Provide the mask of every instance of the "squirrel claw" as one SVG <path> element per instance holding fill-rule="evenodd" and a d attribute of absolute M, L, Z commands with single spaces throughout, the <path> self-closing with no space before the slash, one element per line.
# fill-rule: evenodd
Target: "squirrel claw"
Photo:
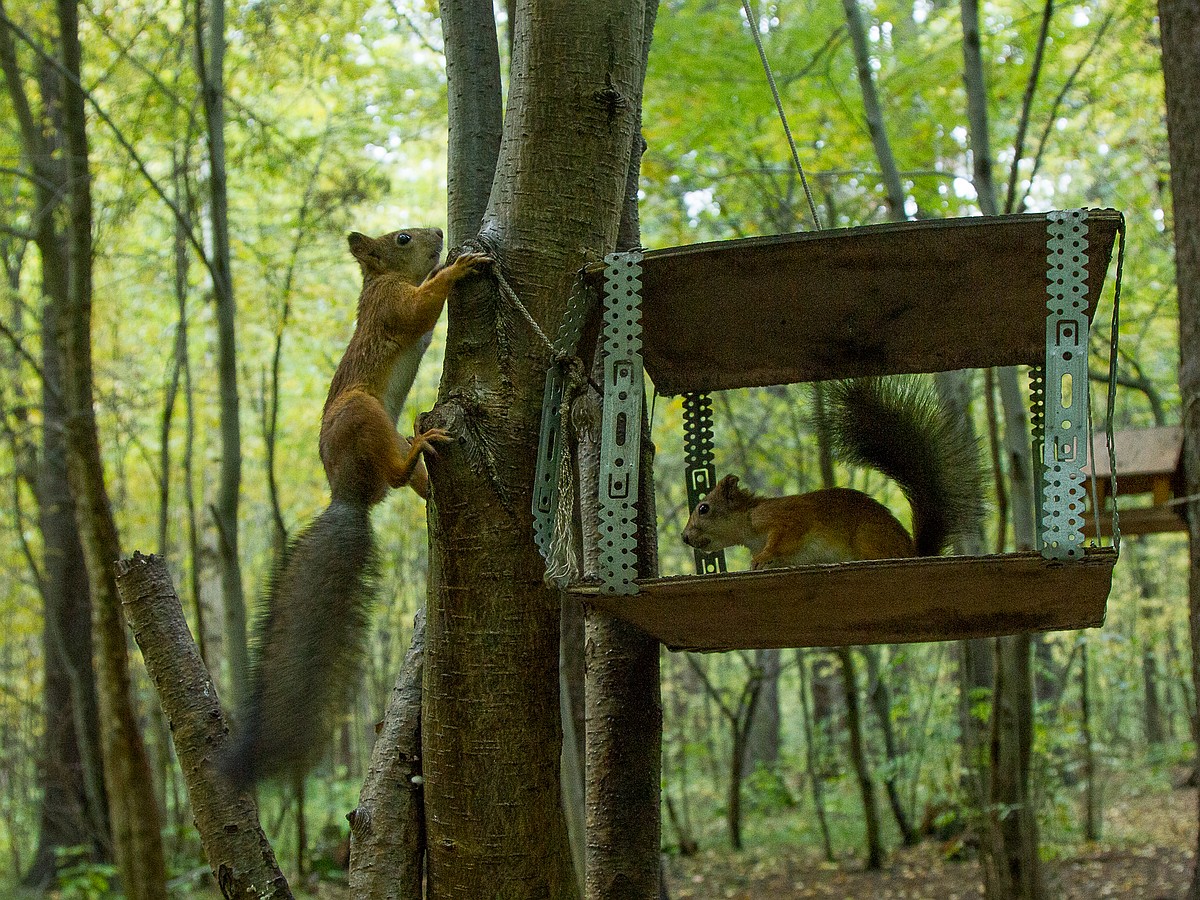
<path fill-rule="evenodd" d="M 432 428 L 422 432 L 414 431 L 412 445 L 419 447 L 425 454 L 436 456 L 435 442 L 449 442 L 454 440 L 453 436 L 443 428 Z"/>
<path fill-rule="evenodd" d="M 464 273 L 469 272 L 478 272 L 493 263 L 493 258 L 485 253 L 474 251 L 467 251 L 460 254 L 453 263 L 453 267 L 465 270 Z"/>

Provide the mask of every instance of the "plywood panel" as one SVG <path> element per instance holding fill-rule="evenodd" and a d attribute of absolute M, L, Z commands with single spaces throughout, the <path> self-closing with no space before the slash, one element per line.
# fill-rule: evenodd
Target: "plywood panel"
<path fill-rule="evenodd" d="M 1090 548 L 1082 560 L 1066 563 L 1049 561 L 1034 553 L 873 561 L 764 571 L 652 579 L 639 582 L 641 593 L 633 597 L 601 596 L 593 586 L 572 587 L 571 592 L 616 616 L 632 622 L 673 649 L 711 650 L 872 644 L 966 639 L 1031 631 L 1064 630 L 1102 625 L 1116 552 Z"/>
<path fill-rule="evenodd" d="M 668 394 L 857 376 L 924 372 L 1041 362 L 1044 358 L 1046 299 L 1046 228 L 1043 214 L 908 222 L 692 245 L 647 252 L 643 266 L 644 363 L 660 393 Z M 1090 211 L 1089 316 L 1095 311 L 1110 260 L 1120 214 L 1112 210 Z"/>

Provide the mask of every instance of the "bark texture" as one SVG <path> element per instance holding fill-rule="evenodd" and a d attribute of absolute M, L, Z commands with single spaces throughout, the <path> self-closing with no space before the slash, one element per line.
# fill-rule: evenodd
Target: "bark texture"
<path fill-rule="evenodd" d="M 360 793 L 359 806 L 347 816 L 351 827 L 350 889 L 353 897 L 383 900 L 421 900 L 425 846 L 423 814 L 421 744 L 421 689 L 425 644 L 425 610 L 416 613 L 412 639 L 373 748 L 368 774 Z"/>
<path fill-rule="evenodd" d="M 429 895 L 432 899 L 476 896 L 570 898 L 576 891 L 559 791 L 559 597 L 541 583 L 543 565 L 532 540 L 531 496 L 544 373 L 550 356 L 520 314 L 482 277 L 463 284 L 450 296 L 446 362 L 437 407 L 424 424 L 446 427 L 459 439 L 429 464 L 435 513 L 431 518 L 431 589 L 422 709 Z M 547 335 L 556 332 L 578 268 L 615 247 L 642 80 L 643 5 L 639 2 L 531 2 L 517 4 L 515 54 L 499 162 L 480 234 L 507 280 Z"/>
<path fill-rule="evenodd" d="M 77 0 L 56 0 L 61 39 L 63 128 L 70 193 L 68 201 L 68 302 L 59 321 L 58 344 L 62 358 L 68 477 L 75 503 L 93 601 L 96 663 L 104 770 L 116 859 L 125 892 L 130 898 L 166 898 L 166 881 L 159 813 L 153 793 L 150 767 L 132 705 L 126 637 L 111 565 L 120 555 L 118 535 L 105 485 L 94 407 L 91 348 L 92 264 L 92 212 L 84 95 L 80 83 L 82 50 L 79 42 Z"/>
<path fill-rule="evenodd" d="M 90 846 L 95 858 L 105 858 L 112 852 L 100 743 L 100 728 L 92 661 L 91 599 L 73 499 L 68 487 L 61 357 L 55 335 L 68 299 L 66 235 L 56 222 L 55 212 L 69 192 L 68 172 L 62 158 L 59 77 L 44 59 L 40 68 L 41 106 L 39 115 L 26 92 L 12 32 L 0 23 L 0 67 L 18 124 L 23 160 L 33 175 L 37 214 L 34 220 L 34 242 L 41 258 L 42 332 L 41 458 L 37 462 L 35 490 L 43 548 L 41 585 L 44 613 L 44 763 L 40 770 L 42 797 L 39 810 L 38 848 L 23 881 L 30 886 L 45 886 L 57 868 L 56 848 Z M 0 15 L 8 16 L 0 2 Z"/>
<path fill-rule="evenodd" d="M 214 513 L 219 534 L 219 554 L 227 656 L 232 674 L 234 700 L 239 710 L 245 707 L 249 671 L 246 609 L 240 568 L 238 511 L 242 460 L 240 438 L 240 408 L 237 378 L 236 320 L 237 314 L 232 275 L 225 157 L 223 65 L 225 42 L 225 0 L 208 0 L 207 37 L 205 33 L 204 0 L 196 0 L 196 45 L 209 155 L 209 212 L 211 227 L 211 268 L 217 328 L 217 360 L 220 406 L 221 463 Z"/>
<path fill-rule="evenodd" d="M 282 900 L 292 895 L 259 824 L 258 813 L 251 794 L 235 792 L 210 766 L 226 741 L 229 731 L 214 685 L 192 639 L 179 600 L 163 558 L 135 553 L 133 557 L 116 562 L 116 581 L 123 607 L 170 725 L 175 749 L 189 794 L 192 813 L 206 857 L 224 897 Z"/>
<path fill-rule="evenodd" d="M 1187 497 L 1200 496 L 1200 146 L 1195 139 L 1200 130 L 1200 85 L 1196 82 L 1200 66 L 1200 7 L 1192 0 L 1159 0 L 1158 4 L 1165 89 L 1179 314 L 1180 389 L 1184 436 L 1183 454 Z M 1192 678 L 1200 697 L 1200 500 L 1193 499 L 1186 507 L 1189 529 L 1189 624 L 1192 646 Z M 1189 898 L 1200 900 L 1200 866 L 1196 867 L 1190 887 Z"/>

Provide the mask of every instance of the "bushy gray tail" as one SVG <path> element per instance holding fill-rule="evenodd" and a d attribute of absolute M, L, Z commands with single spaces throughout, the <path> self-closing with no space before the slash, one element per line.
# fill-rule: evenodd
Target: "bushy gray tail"
<path fill-rule="evenodd" d="M 345 707 L 357 684 L 376 578 L 376 569 L 368 506 L 335 501 L 297 537 L 274 572 L 255 631 L 256 652 L 251 673 L 249 698 L 239 717 L 236 739 L 218 762 L 219 769 L 240 788 L 267 776 L 306 771 L 314 761 L 330 731 L 330 714 Z"/>
<path fill-rule="evenodd" d="M 951 418 L 930 387 L 918 377 L 856 378 L 829 385 L 826 421 L 835 455 L 845 463 L 872 467 L 899 483 L 913 509 L 914 541 L 918 555 L 939 555 L 954 537 L 976 530 L 983 515 L 982 489 L 983 477 L 978 446 L 968 422 Z"/>

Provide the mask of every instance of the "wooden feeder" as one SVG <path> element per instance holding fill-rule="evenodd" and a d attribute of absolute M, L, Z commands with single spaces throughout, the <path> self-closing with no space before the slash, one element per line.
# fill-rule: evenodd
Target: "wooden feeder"
<path fill-rule="evenodd" d="M 1183 432 L 1179 425 L 1118 430 L 1113 435 L 1118 483 L 1121 496 L 1150 494 L 1150 505 L 1123 506 L 1120 512 L 1120 532 L 1126 536 L 1188 530 L 1182 505 L 1170 502 L 1186 493 L 1182 459 Z M 1089 506 L 1094 495 L 1101 510 L 1100 534 L 1111 537 L 1111 514 L 1103 514 L 1106 505 L 1113 502 L 1112 467 L 1106 441 L 1099 435 L 1093 442 L 1091 460 L 1087 469 Z M 1090 538 L 1096 535 L 1095 509 L 1089 509 L 1084 521 L 1084 534 Z"/>
<path fill-rule="evenodd" d="M 673 649 L 715 650 L 948 640 L 1031 631 L 1073 629 L 1103 624 L 1116 548 L 1083 547 L 1083 466 L 1087 460 L 1087 338 L 1123 218 L 1115 210 L 1076 210 L 1071 212 L 921 221 L 728 241 L 609 256 L 605 270 L 605 400 L 601 461 L 601 583 L 569 584 L 571 593 L 645 630 Z M 635 513 L 643 364 L 661 394 L 685 394 L 689 494 L 693 503 L 714 484 L 708 391 L 871 375 L 905 374 L 1023 364 L 1034 367 L 1034 436 L 1046 428 L 1038 462 L 1045 473 L 1042 552 L 887 560 L 725 573 L 723 556 L 696 556 L 699 576 L 634 579 Z M 548 376 L 535 520 L 541 547 L 547 543 L 558 445 L 554 368 Z"/>

